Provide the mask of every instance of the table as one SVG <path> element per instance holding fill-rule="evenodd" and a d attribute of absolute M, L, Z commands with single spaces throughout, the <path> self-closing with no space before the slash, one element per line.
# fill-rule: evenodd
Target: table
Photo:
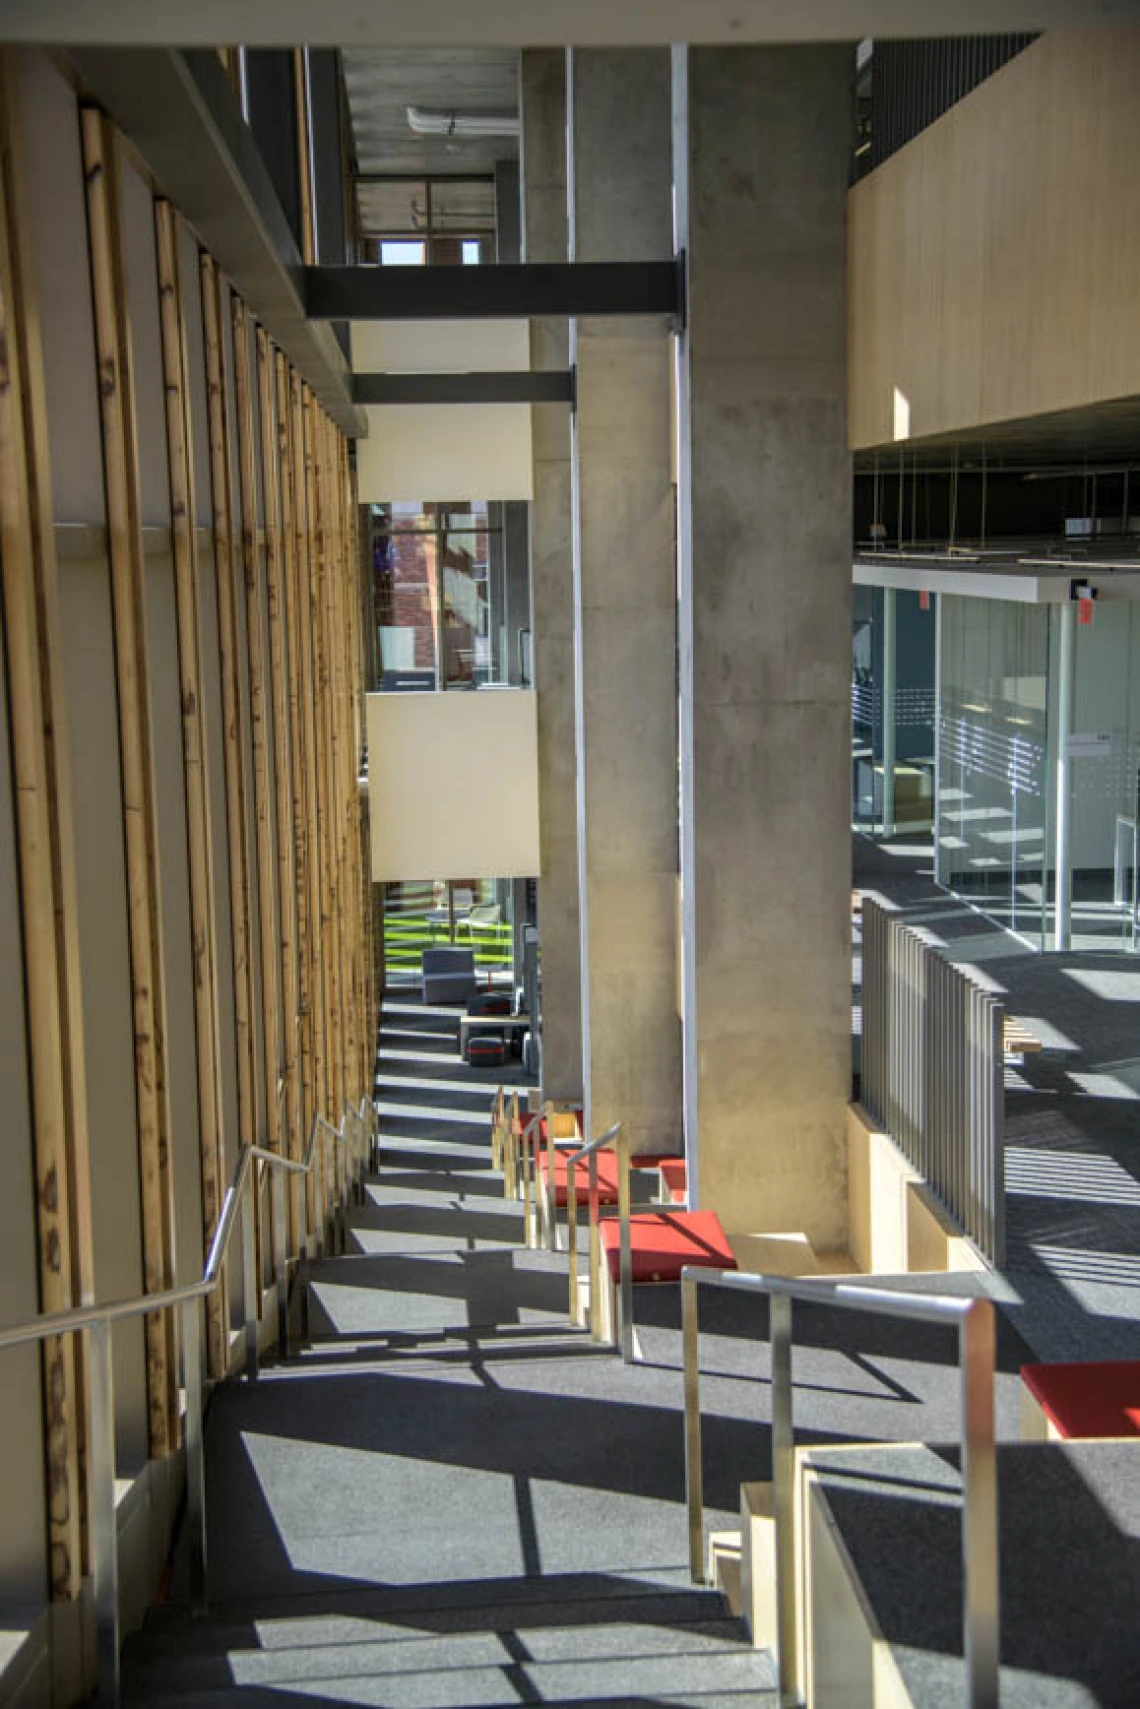
<path fill-rule="evenodd" d="M 469 1035 L 473 1029 L 487 1030 L 530 1029 L 532 1024 L 531 1018 L 528 1014 L 490 1015 L 465 1015 L 460 1018 L 459 1033 L 460 1053 L 465 1056 Z"/>

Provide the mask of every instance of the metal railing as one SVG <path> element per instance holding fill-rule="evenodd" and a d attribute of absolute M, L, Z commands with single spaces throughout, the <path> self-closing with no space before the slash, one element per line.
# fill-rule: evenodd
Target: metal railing
<path fill-rule="evenodd" d="M 615 1151 L 618 1168 L 618 1208 L 620 1252 L 619 1337 L 623 1361 L 633 1362 L 633 1288 L 632 1277 L 630 1164 L 629 1139 L 619 1121 L 596 1139 L 566 1154 L 569 1282 L 572 1321 L 581 1322 L 578 1278 L 577 1227 L 578 1214 L 577 1163 L 587 1160 L 587 1199 L 589 1223 L 589 1288 L 591 1333 L 594 1340 L 613 1339 L 613 1325 L 603 1321 L 602 1261 L 600 1224 L 603 1211 L 600 1201 L 598 1174 L 598 1152 L 609 1147 Z"/>
<path fill-rule="evenodd" d="M 348 1105 L 340 1130 L 316 1116 L 303 1159 L 295 1159 L 253 1144 L 243 1145 L 220 1215 L 200 1281 L 120 1300 L 50 1313 L 0 1329 L 0 1350 L 78 1333 L 87 1335 L 89 1386 L 89 1524 L 95 1625 L 96 1703 L 99 1709 L 117 1709 L 120 1702 L 119 1582 L 115 1493 L 115 1427 L 112 1324 L 168 1309 L 180 1310 L 185 1411 L 186 1500 L 185 1523 L 189 1553 L 191 1611 L 204 1615 L 208 1602 L 201 1304 L 218 1286 L 239 1218 L 242 1230 L 244 1375 L 253 1382 L 259 1373 L 260 1285 L 257 1236 L 258 1165 L 273 1170 L 274 1271 L 277 1289 L 278 1337 L 283 1357 L 289 1355 L 286 1177 L 316 1174 L 318 1220 L 326 1223 L 329 1203 L 343 1243 L 343 1199 L 354 1190 L 375 1139 L 373 1106 L 366 1098 L 357 1111 Z M 333 1142 L 330 1172 L 327 1139 Z"/>
<path fill-rule="evenodd" d="M 698 1284 L 768 1295 L 771 1357 L 773 1509 L 775 1527 L 777 1656 L 781 1709 L 797 1709 L 803 1700 L 797 1648 L 794 1431 L 792 1371 L 792 1309 L 794 1301 L 958 1327 L 961 1381 L 963 1618 L 965 1656 L 970 1709 L 996 1709 L 999 1690 L 999 1612 L 997 1478 L 994 1399 L 995 1316 L 989 1299 L 910 1294 L 848 1284 L 830 1284 L 730 1271 L 686 1267 L 682 1274 L 686 1489 L 690 1567 L 695 1583 L 706 1581 L 700 1396 Z"/>
<path fill-rule="evenodd" d="M 884 1128 L 960 1226 L 992 1263 L 999 1266 L 1004 1260 L 1004 1004 L 974 976 L 937 953 L 923 933 L 867 896 L 862 909 L 862 1019 L 861 1100 L 871 1117 Z"/>

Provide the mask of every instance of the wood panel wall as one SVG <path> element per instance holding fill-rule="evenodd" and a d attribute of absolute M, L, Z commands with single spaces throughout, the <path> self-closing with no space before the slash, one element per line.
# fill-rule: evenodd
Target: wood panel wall
<path fill-rule="evenodd" d="M 856 186 L 849 195 L 849 432 L 853 449 L 978 427 L 1140 394 L 1140 321 L 1135 313 L 1135 282 L 1140 264 L 1140 101 L 1140 30 L 1049 31 Z"/>
<path fill-rule="evenodd" d="M 94 318 L 91 431 L 103 477 L 102 508 L 78 524 L 114 615 L 105 673 L 117 715 L 116 801 L 121 793 L 122 879 L 130 951 L 133 1058 L 121 1065 L 137 1120 L 133 1169 L 115 1213 L 139 1228 L 142 1292 L 199 1274 L 240 1145 L 253 1140 L 300 1156 L 317 1115 L 339 1125 L 345 1104 L 370 1096 L 376 1013 L 359 795 L 361 672 L 355 491 L 350 448 L 298 373 L 155 185 L 149 268 L 125 241 L 119 196 L 126 172 L 137 195 L 141 168 L 104 114 L 73 96 L 75 158 L 86 188 L 85 248 Z M 83 696 L 64 677 L 50 442 L 53 425 L 39 351 L 54 329 L 41 316 L 26 227 L 27 167 L 19 143 L 19 88 L 32 56 L 0 50 L 0 613 L 2 617 L 5 766 L 12 768 L 40 1308 L 47 1311 L 94 1298 L 83 963 L 80 959 L 69 733 L 84 721 Z M 85 1562 L 85 1345 L 75 1339 L 45 1343 L 42 1365 L 46 1532 L 45 1596 L 76 1597 Z M 150 1456 L 161 1459 L 178 1445 L 179 1351 L 171 1313 L 146 1319 L 146 1414 Z M 156 804 L 155 729 L 166 757 L 179 756 L 187 848 L 181 883 L 163 865 Z M 166 1059 L 168 1002 L 193 1018 L 197 1122 L 172 1123 Z M 148 624 L 156 553 L 177 629 L 177 695 L 155 692 Z M 132 314 L 141 303 L 161 328 L 162 415 L 143 421 L 135 373 Z M 193 1251 L 175 1253 L 174 1166 L 201 1182 L 202 1225 Z M 294 1258 L 332 1212 L 332 1183 L 323 1178 L 319 1194 L 292 1197 L 286 1234 Z M 140 495 L 140 435 L 149 459 L 160 455 L 169 485 L 169 529 L 145 525 Z M 207 1360 L 216 1377 L 232 1366 L 229 1304 L 219 1294 L 208 1311 Z M 164 948 L 163 918 L 184 907 L 191 950 L 189 966 Z M 222 1086 L 225 1064 L 236 1064 L 236 1098 Z"/>

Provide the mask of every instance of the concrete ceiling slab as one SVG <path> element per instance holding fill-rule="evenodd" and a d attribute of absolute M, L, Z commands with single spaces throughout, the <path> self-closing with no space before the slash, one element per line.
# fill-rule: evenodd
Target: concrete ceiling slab
<path fill-rule="evenodd" d="M 418 135 L 408 126 L 407 108 L 499 115 L 517 115 L 519 54 L 511 49 L 454 48 L 377 51 L 346 50 L 343 56 L 344 74 L 360 173 L 440 174 L 492 171 L 498 160 L 518 157 L 518 138 L 509 136 L 473 138 Z"/>
<path fill-rule="evenodd" d="M 1140 0 L 797 0 L 653 0 L 490 0 L 342 0 L 199 0 L 191 7 L 182 0 L 50 0 L 4 0 L 0 36 L 11 41 L 62 44 L 209 46 L 242 42 L 256 46 L 309 44 L 344 48 L 442 46 L 640 45 L 692 41 L 722 43 L 854 40 L 867 35 L 905 37 L 983 34 L 1140 23 Z"/>

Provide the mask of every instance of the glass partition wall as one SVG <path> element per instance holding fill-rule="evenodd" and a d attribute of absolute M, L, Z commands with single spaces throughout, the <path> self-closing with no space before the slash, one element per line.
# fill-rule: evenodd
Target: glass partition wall
<path fill-rule="evenodd" d="M 936 880 L 1039 947 L 1047 947 L 1051 893 L 1049 784 L 1050 606 L 943 595 L 940 608 Z"/>
<path fill-rule="evenodd" d="M 437 945 L 455 944 L 473 950 L 477 977 L 487 985 L 510 985 L 513 979 L 516 886 L 509 880 L 467 879 L 388 882 L 384 887 L 384 925 L 386 981 L 388 988 L 420 985 L 422 950 Z"/>
<path fill-rule="evenodd" d="M 1090 623 L 1081 624 L 1071 600 L 1036 605 L 969 597 L 943 597 L 940 615 L 936 879 L 1014 931 L 1034 948 L 1137 952 L 1140 941 L 1140 609 L 1128 600 L 1096 602 Z"/>
<path fill-rule="evenodd" d="M 932 602 L 916 592 L 857 585 L 854 590 L 852 660 L 852 811 L 854 828 L 871 836 L 891 836 L 930 831 L 933 818 L 935 659 L 936 620 Z"/>

